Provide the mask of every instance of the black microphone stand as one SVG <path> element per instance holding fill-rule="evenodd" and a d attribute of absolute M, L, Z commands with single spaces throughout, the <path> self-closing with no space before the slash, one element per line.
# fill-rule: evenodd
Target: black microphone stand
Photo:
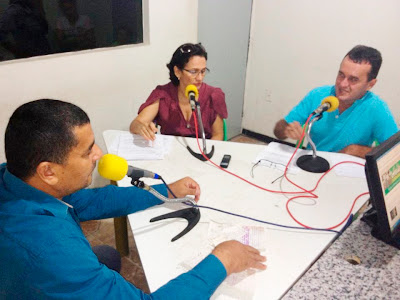
<path fill-rule="evenodd" d="M 183 236 L 196 226 L 200 219 L 200 210 L 196 206 L 196 202 L 192 199 L 187 197 L 181 198 L 170 199 L 164 196 L 155 190 L 155 189 L 141 181 L 139 177 L 132 177 L 131 183 L 135 186 L 144 190 L 148 191 L 160 200 L 166 203 L 184 203 L 193 207 L 179 210 L 152 218 L 149 222 L 153 222 L 165 219 L 174 218 L 183 218 L 187 220 L 188 224 L 186 228 L 181 232 L 170 240 L 173 242 L 177 240 Z"/>
<path fill-rule="evenodd" d="M 313 154 L 311 155 L 304 155 L 299 157 L 296 162 L 297 166 L 306 171 L 316 173 L 322 173 L 327 171 L 330 167 L 329 162 L 325 159 L 316 155 L 316 147 L 310 136 L 310 132 L 313 124 L 322 118 L 322 113 L 320 113 L 313 118 L 309 124 L 308 128 L 306 132 L 306 136 L 312 148 Z"/>
<path fill-rule="evenodd" d="M 212 145 L 212 149 L 211 149 L 210 153 L 207 153 L 206 142 L 204 127 L 202 122 L 201 111 L 199 102 L 192 98 L 195 98 L 191 96 L 190 97 L 190 102 L 192 109 L 193 112 L 196 111 L 198 123 L 198 128 L 200 128 L 201 136 L 202 137 L 203 151 L 204 155 L 208 158 L 209 158 L 210 160 L 214 153 L 214 145 Z M 187 146 L 188 151 L 195 157 L 200 160 L 202 161 L 206 161 L 207 159 L 201 154 L 203 153 L 197 153 L 193 151 L 190 147 L 191 146 Z"/>

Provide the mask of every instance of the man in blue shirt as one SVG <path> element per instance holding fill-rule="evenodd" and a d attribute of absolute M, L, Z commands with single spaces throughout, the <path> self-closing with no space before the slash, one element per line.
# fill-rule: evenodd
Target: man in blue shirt
<path fill-rule="evenodd" d="M 134 187 L 123 188 L 112 186 L 95 189 L 83 189 L 91 183 L 93 170 L 102 153 L 96 144 L 89 119 L 85 112 L 73 104 L 55 100 L 42 99 L 27 103 L 19 107 L 10 118 L 5 135 L 5 152 L 8 163 L 0 165 L 0 299 L 171 299 L 208 299 L 227 275 L 250 268 L 265 269 L 265 258 L 255 249 L 235 241 L 222 242 L 202 261 L 190 271 L 179 276 L 150 295 L 144 293 L 100 262 L 93 252 L 80 227 L 80 221 L 107 218 L 129 214 L 162 203 L 150 193 Z M 187 177 L 169 185 L 177 197 L 194 194 L 197 202 L 200 193 L 199 184 Z M 171 197 L 164 186 L 159 185 L 154 188 L 164 195 Z"/>
<path fill-rule="evenodd" d="M 369 152 L 374 141 L 381 143 L 397 132 L 398 128 L 392 114 L 387 105 L 380 97 L 370 91 L 377 81 L 377 76 L 383 59 L 379 51 L 370 47 L 360 45 L 355 47 L 347 53 L 342 62 L 337 76 L 335 86 L 325 86 L 314 89 L 296 106 L 292 110 L 285 118 L 278 121 L 275 126 L 274 133 L 278 139 L 291 138 L 297 140 L 301 139 L 302 127 L 312 112 L 320 105 L 322 100 L 328 96 L 336 96 L 339 100 L 339 109 L 329 113 L 324 113 L 322 118 L 313 124 L 310 135 L 318 150 L 325 151 L 340 152 L 365 158 L 365 154 Z"/>

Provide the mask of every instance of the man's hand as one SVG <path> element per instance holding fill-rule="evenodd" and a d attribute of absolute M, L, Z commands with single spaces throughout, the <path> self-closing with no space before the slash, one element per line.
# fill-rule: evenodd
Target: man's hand
<path fill-rule="evenodd" d="M 299 140 L 301 137 L 303 131 L 302 127 L 298 121 L 295 121 L 291 123 L 287 123 L 284 119 L 282 119 L 277 122 L 275 126 L 274 131 L 275 136 L 279 139 L 283 139 L 290 138 L 295 140 Z"/>
<path fill-rule="evenodd" d="M 212 252 L 222 263 L 227 271 L 227 275 L 240 272 L 250 268 L 265 270 L 267 266 L 262 263 L 266 261 L 266 257 L 261 255 L 259 251 L 251 246 L 245 245 L 237 241 L 231 240 L 222 243 L 216 246 Z"/>
<path fill-rule="evenodd" d="M 288 124 L 288 125 L 285 129 L 284 134 L 288 137 L 295 140 L 299 140 L 301 137 L 303 129 L 299 122 L 295 121 L 293 122 Z"/>
<path fill-rule="evenodd" d="M 173 183 L 169 184 L 169 187 L 175 195 L 179 198 L 186 197 L 184 196 L 190 195 L 195 195 L 195 199 L 196 203 L 199 200 L 200 196 L 200 187 L 198 183 L 191 178 L 190 177 L 186 177 L 184 178 L 179 180 Z M 168 190 L 168 196 L 169 198 L 173 198 L 173 194 L 172 196 Z"/>
<path fill-rule="evenodd" d="M 363 158 L 365 159 L 365 155 L 373 149 L 371 147 L 354 144 L 352 144 L 339 151 L 341 153 L 347 154 Z"/>

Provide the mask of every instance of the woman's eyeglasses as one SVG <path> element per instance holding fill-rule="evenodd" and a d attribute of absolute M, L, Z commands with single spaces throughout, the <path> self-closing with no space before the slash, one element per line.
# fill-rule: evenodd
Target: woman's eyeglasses
<path fill-rule="evenodd" d="M 207 68 L 200 70 L 194 70 L 182 69 L 187 72 L 194 78 L 198 76 L 200 73 L 203 77 L 204 76 L 211 71 Z"/>

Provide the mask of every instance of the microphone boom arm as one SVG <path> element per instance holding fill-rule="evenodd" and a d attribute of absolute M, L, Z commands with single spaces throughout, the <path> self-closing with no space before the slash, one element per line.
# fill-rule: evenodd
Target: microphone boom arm
<path fill-rule="evenodd" d="M 314 123 L 322 118 L 322 114 L 320 112 L 320 114 L 315 116 L 311 121 L 307 129 L 306 134 L 307 139 L 311 146 L 313 151 L 313 154 L 312 154 L 314 158 L 317 156 L 316 152 L 316 148 L 315 144 L 312 140 L 310 136 L 311 129 Z"/>
<path fill-rule="evenodd" d="M 330 167 L 329 162 L 322 157 L 317 156 L 316 147 L 310 136 L 310 132 L 313 124 L 322 118 L 322 112 L 318 114 L 310 121 L 306 134 L 307 139 L 311 146 L 313 151 L 312 155 L 304 155 L 299 157 L 296 162 L 297 166 L 306 171 L 315 173 L 319 173 L 326 172 Z"/>
<path fill-rule="evenodd" d="M 181 232 L 170 240 L 173 242 L 177 240 L 183 236 L 196 226 L 200 219 L 200 210 L 196 206 L 196 202 L 192 198 L 188 197 L 170 199 L 161 194 L 153 188 L 142 181 L 138 178 L 132 178 L 132 184 L 137 187 L 149 192 L 157 198 L 165 203 L 184 203 L 192 207 L 171 212 L 151 219 L 150 222 L 153 222 L 165 219 L 174 218 L 183 218 L 187 220 L 188 224 L 186 228 Z"/>
<path fill-rule="evenodd" d="M 210 159 L 213 155 L 214 151 L 214 144 L 211 149 L 210 153 L 207 153 L 206 143 L 205 132 L 202 120 L 201 113 L 200 105 L 198 101 L 194 101 L 195 103 L 195 109 L 197 116 L 198 123 L 202 140 L 203 147 L 203 151 L 204 155 Z M 205 161 L 206 159 L 201 153 L 197 153 L 192 150 L 188 145 L 187 147 L 188 151 L 195 157 L 201 161 Z"/>
<path fill-rule="evenodd" d="M 200 106 L 198 102 L 196 104 L 196 110 L 198 122 L 200 129 L 202 138 L 203 148 L 203 152 L 206 153 L 207 153 L 206 144 L 206 140 L 205 135 L 204 128 L 202 120 Z"/>

